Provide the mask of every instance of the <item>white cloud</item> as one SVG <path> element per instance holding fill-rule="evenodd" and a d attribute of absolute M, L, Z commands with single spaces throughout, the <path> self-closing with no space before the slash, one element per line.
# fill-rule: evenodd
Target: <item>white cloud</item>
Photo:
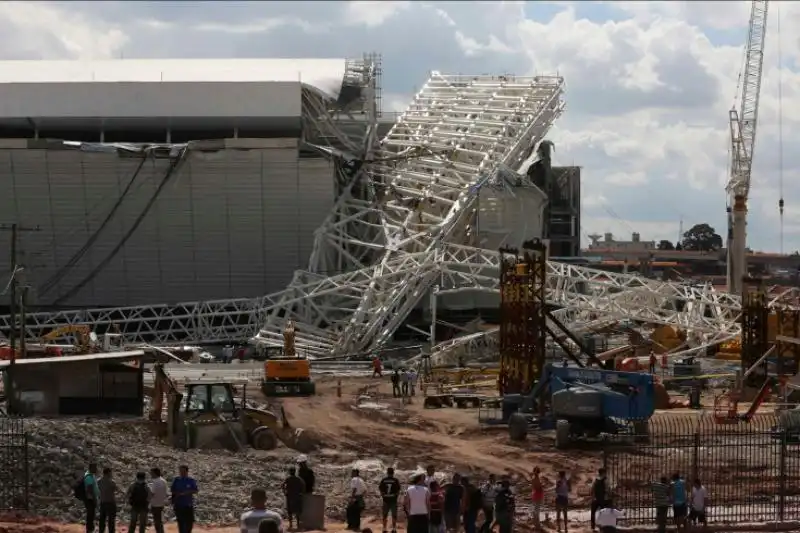
<path fill-rule="evenodd" d="M 355 24 L 361 24 L 370 27 L 380 26 L 400 11 L 408 8 L 410 3 L 406 1 L 366 1 L 354 0 L 346 3 L 345 12 L 345 16 L 348 21 Z"/>
<path fill-rule="evenodd" d="M 728 115 L 736 91 L 751 2 L 316 2 L 206 2 L 201 10 L 187 2 L 75 2 L 0 2 L 0 55 L 7 57 L 143 57 L 315 57 L 359 57 L 363 52 L 378 51 L 384 55 L 383 106 L 385 111 L 403 110 L 430 70 L 458 73 L 561 73 L 567 82 L 567 112 L 548 134 L 556 144 L 555 163 L 583 166 L 583 233 L 610 231 L 624 237 L 635 230 L 648 239 L 676 238 L 681 218 L 687 226 L 705 221 L 724 231 L 729 138 Z M 800 249 L 800 189 L 790 186 L 798 181 L 800 158 L 790 147 L 800 143 L 800 43 L 790 31 L 800 23 L 800 2 L 771 2 L 748 232 L 752 248 L 776 250 L 781 246 L 777 202 L 782 193 L 786 201 L 784 250 Z M 783 165 L 778 164 L 778 114 L 783 115 Z M 779 84 L 784 92 L 781 106 L 777 98 Z M 779 40 L 777 18 L 784 34 Z"/>

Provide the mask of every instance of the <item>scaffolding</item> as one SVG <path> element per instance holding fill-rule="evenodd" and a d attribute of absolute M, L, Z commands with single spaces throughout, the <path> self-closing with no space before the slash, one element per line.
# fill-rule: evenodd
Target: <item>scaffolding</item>
<path fill-rule="evenodd" d="M 769 348 L 769 310 L 767 298 L 763 285 L 758 281 L 754 281 L 747 287 L 743 296 L 742 309 L 742 336 L 741 355 L 742 373 L 746 375 L 745 384 L 749 386 L 760 387 L 768 375 L 767 371 L 768 363 L 764 356 Z"/>
<path fill-rule="evenodd" d="M 546 282 L 547 266 L 546 258 L 547 248 L 540 240 L 525 243 L 525 250 L 521 256 L 518 250 L 510 248 L 500 248 L 500 366 L 499 391 L 501 395 L 528 392 L 543 373 L 546 350 L 547 322 Z"/>
<path fill-rule="evenodd" d="M 781 338 L 789 338 L 796 339 L 800 338 L 800 311 L 790 308 L 780 307 L 775 310 L 777 327 L 776 329 L 775 344 L 777 360 L 777 366 L 776 371 L 778 375 L 785 375 L 796 374 L 800 368 L 800 345 L 796 343 L 782 341 Z"/>

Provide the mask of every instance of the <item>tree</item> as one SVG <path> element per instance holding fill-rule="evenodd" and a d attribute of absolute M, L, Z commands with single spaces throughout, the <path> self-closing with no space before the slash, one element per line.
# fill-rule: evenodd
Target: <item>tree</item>
<path fill-rule="evenodd" d="M 715 229 L 707 223 L 701 223 L 693 226 L 683 234 L 682 247 L 684 250 L 697 251 L 712 251 L 721 249 L 724 244 L 720 235 L 716 233 Z"/>
<path fill-rule="evenodd" d="M 657 246 L 658 250 L 674 250 L 675 248 L 671 242 L 671 241 L 664 239 L 659 242 Z"/>

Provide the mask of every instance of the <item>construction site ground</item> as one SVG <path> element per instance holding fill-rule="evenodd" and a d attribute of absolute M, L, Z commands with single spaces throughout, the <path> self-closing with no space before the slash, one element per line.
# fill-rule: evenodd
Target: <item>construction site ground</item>
<path fill-rule="evenodd" d="M 369 485 L 374 489 L 367 499 L 366 525 L 380 532 L 380 527 L 375 518 L 378 512 L 377 481 L 388 466 L 393 466 L 404 476 L 432 464 L 447 479 L 456 471 L 467 475 L 480 482 L 490 473 L 511 475 L 520 496 L 520 507 L 524 508 L 530 487 L 527 476 L 535 465 L 541 468 L 546 487 L 551 487 L 559 470 L 567 470 L 573 482 L 574 506 L 572 531 L 582 531 L 588 518 L 590 484 L 602 461 L 602 453 L 589 447 L 576 451 L 561 451 L 553 449 L 552 438 L 535 436 L 521 443 L 510 442 L 505 429 L 480 427 L 476 409 L 425 409 L 420 392 L 408 405 L 392 397 L 388 378 L 318 376 L 317 382 L 318 395 L 308 398 L 285 398 L 280 400 L 293 426 L 313 431 L 321 438 L 322 448 L 311 455 L 312 465 L 319 471 L 334 472 L 332 481 L 326 482 L 327 510 L 329 530 L 341 530 L 349 468 L 356 465 L 360 467 Z M 0 519 L 0 532 L 39 533 L 81 531 L 80 527 L 56 522 L 52 523 L 36 520 L 35 500 L 31 515 Z M 221 533 L 238 531 L 231 523 L 204 523 L 201 515 L 198 532 Z M 291 463 L 292 453 L 288 450 L 278 450 L 263 456 L 263 461 L 277 460 L 282 470 Z M 695 417 L 697 412 L 678 409 L 655 415 Z M 531 527 L 523 512 L 519 517 L 517 531 L 526 531 Z M 247 494 L 237 495 L 244 511 Z M 268 490 L 278 492 L 279 486 L 267 486 Z"/>

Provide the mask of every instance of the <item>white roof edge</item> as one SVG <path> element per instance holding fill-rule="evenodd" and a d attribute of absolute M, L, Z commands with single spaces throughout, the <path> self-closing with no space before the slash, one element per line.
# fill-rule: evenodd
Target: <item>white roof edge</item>
<path fill-rule="evenodd" d="M 79 355 L 69 355 L 57 357 L 32 358 L 18 359 L 14 363 L 18 365 L 29 365 L 59 363 L 70 363 L 92 361 L 133 359 L 141 357 L 145 354 L 143 350 L 130 350 L 132 351 L 100 353 Z M 12 362 L 3 359 L 0 363 L 0 369 L 10 366 Z"/>
<path fill-rule="evenodd" d="M 149 83 L 171 82 L 176 83 L 216 82 L 220 83 L 275 82 L 298 82 L 316 89 L 332 99 L 338 98 L 344 80 L 347 59 L 123 59 L 99 60 L 0 60 L 0 84 L 23 83 L 57 84 L 62 83 Z"/>

